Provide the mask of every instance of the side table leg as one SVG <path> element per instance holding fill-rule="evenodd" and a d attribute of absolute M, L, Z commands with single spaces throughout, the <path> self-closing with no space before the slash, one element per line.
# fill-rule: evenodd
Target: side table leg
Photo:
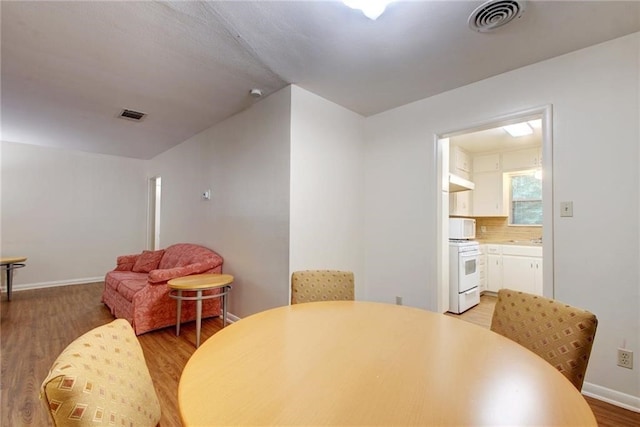
<path fill-rule="evenodd" d="M 223 324 L 223 328 L 226 327 L 227 323 L 227 302 L 229 287 L 224 287 L 223 290 L 224 294 L 222 298 Z"/>
<path fill-rule="evenodd" d="M 196 309 L 196 348 L 198 348 L 200 344 L 201 319 L 202 309 L 202 290 L 197 290 Z"/>
<path fill-rule="evenodd" d="M 181 312 L 182 296 L 182 292 L 181 290 L 177 290 L 177 313 L 176 332 L 176 336 L 179 336 L 180 331 L 181 319 Z"/>
<path fill-rule="evenodd" d="M 12 293 L 12 287 L 13 269 L 13 265 L 9 264 L 6 269 L 7 273 L 7 291 L 8 301 L 11 301 Z"/>

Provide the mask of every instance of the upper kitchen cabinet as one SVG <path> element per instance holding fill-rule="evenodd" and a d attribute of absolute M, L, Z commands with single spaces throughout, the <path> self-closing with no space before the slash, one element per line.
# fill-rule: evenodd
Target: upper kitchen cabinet
<path fill-rule="evenodd" d="M 472 166 L 472 158 L 466 151 L 457 146 L 451 146 L 450 153 L 450 173 L 463 178 L 467 180 L 471 180 Z M 471 208 L 472 204 L 472 191 L 460 191 L 456 192 L 450 192 L 449 199 L 449 216 L 471 216 L 472 212 Z"/>
<path fill-rule="evenodd" d="M 494 172 L 501 171 L 502 167 L 501 168 L 500 154 L 488 154 L 486 155 L 478 155 L 473 158 L 473 169 L 474 173 L 485 172 Z"/>
<path fill-rule="evenodd" d="M 529 169 L 538 168 L 542 166 L 542 152 L 540 148 L 530 148 L 521 150 L 505 152 L 502 155 L 502 169 L 506 171 Z"/>
<path fill-rule="evenodd" d="M 449 193 L 449 216 L 458 216 L 467 217 L 471 216 L 472 212 L 471 206 L 472 202 L 472 195 L 473 191 L 460 191 L 460 192 Z"/>
<path fill-rule="evenodd" d="M 504 196 L 503 178 L 500 154 L 486 154 L 473 157 L 473 179 L 475 186 L 472 199 L 473 215 L 478 217 L 487 216 L 491 217 L 502 216 L 508 216 L 506 209 L 508 204 L 505 203 Z"/>
<path fill-rule="evenodd" d="M 493 217 L 508 216 L 508 201 L 504 199 L 507 193 L 504 189 L 504 180 L 502 171 L 484 172 L 474 173 L 473 178 L 475 184 L 475 188 L 473 192 L 473 217 Z"/>
<path fill-rule="evenodd" d="M 465 179 L 469 180 L 471 177 L 472 168 L 471 158 L 469 154 L 458 146 L 452 146 L 450 152 L 450 173 L 457 175 Z"/>

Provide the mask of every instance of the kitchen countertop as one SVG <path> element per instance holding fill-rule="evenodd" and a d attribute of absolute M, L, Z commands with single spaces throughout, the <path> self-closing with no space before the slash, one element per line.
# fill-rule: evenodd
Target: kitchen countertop
<path fill-rule="evenodd" d="M 503 245 L 524 246 L 528 246 L 541 247 L 543 242 L 536 240 L 507 240 L 485 239 L 475 239 L 481 244 L 496 244 Z"/>

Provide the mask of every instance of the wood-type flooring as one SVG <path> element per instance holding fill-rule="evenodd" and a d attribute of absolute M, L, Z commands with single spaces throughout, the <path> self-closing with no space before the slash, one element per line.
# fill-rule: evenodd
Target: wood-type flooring
<path fill-rule="evenodd" d="M 12 427 L 27 426 L 48 426 L 52 425 L 43 403 L 38 396 L 41 383 L 58 354 L 74 339 L 93 328 L 111 321 L 113 317 L 100 301 L 103 283 L 87 284 L 14 292 L 12 301 L 8 302 L 3 292 L 0 308 L 0 356 L 1 360 L 0 401 L 0 426 Z M 180 426 L 177 399 L 178 382 L 184 365 L 195 350 L 195 322 L 182 325 L 180 337 L 176 337 L 174 327 L 144 334 L 139 337 L 162 407 L 161 427 Z M 594 399 L 587 399 L 601 426 L 640 426 L 640 415 Z M 488 327 L 494 303 L 490 297 L 483 297 L 481 305 L 457 317 Z M 203 319 L 202 330 L 202 342 L 221 329 L 221 319 Z M 213 389 L 211 399 L 216 398 Z"/>

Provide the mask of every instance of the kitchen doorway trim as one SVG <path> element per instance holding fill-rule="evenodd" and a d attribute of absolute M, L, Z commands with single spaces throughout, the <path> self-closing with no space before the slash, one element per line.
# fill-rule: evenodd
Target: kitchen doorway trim
<path fill-rule="evenodd" d="M 544 105 L 503 115 L 463 127 L 434 134 L 436 153 L 436 202 L 437 216 L 436 227 L 437 264 L 439 269 L 437 273 L 438 281 L 437 299 L 439 312 L 444 312 L 448 310 L 449 281 L 448 236 L 449 198 L 448 187 L 449 165 L 449 138 L 463 134 L 485 130 L 523 121 L 533 118 L 542 118 L 542 124 L 543 228 L 543 295 L 550 298 L 554 298 L 554 220 L 553 213 L 554 209 L 553 186 L 553 110 L 551 104 Z"/>

